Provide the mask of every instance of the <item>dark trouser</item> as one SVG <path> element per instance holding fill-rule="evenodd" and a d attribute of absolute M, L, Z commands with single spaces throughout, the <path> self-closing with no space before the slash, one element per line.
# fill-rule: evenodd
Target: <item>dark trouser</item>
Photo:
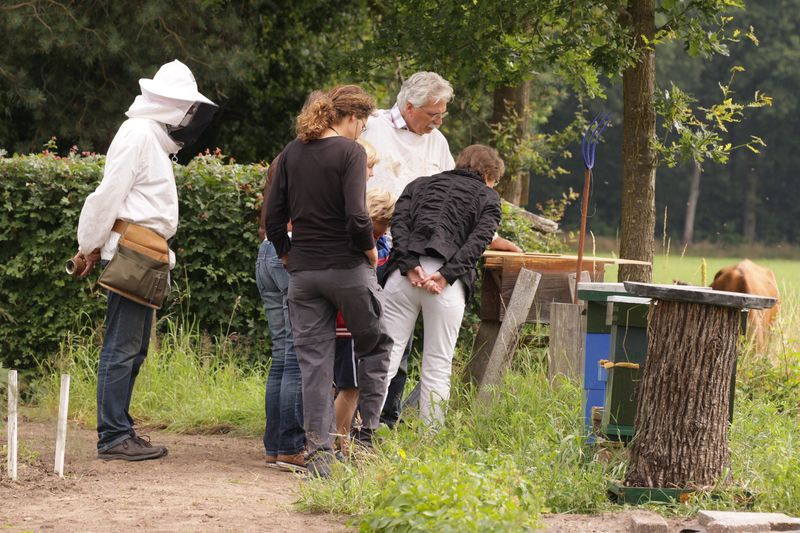
<path fill-rule="evenodd" d="M 318 450 L 332 450 L 331 428 L 334 418 L 332 388 L 335 351 L 335 323 L 337 310 L 341 310 L 345 323 L 352 334 L 354 350 L 358 361 L 359 394 L 363 426 L 370 429 L 377 428 L 386 387 L 389 357 L 393 342 L 380 321 L 381 307 L 379 296 L 382 291 L 377 282 L 374 270 L 366 263 L 350 269 L 332 269 L 292 272 L 289 285 L 289 312 L 297 356 L 302 375 L 305 432 L 309 453 Z"/>
<path fill-rule="evenodd" d="M 137 303 L 110 291 L 108 297 L 104 340 L 99 362 L 97 386 L 97 413 L 98 451 L 103 452 L 115 446 L 129 437 L 135 435 L 133 427 L 134 423 L 129 411 L 132 393 L 136 378 L 147 353 L 149 343 L 153 309 Z"/>
<path fill-rule="evenodd" d="M 391 381 L 388 389 L 385 403 L 379 420 L 390 428 L 394 427 L 398 421 L 401 414 L 403 395 L 408 373 L 408 360 L 412 349 L 413 341 L 413 335 L 411 336 L 403 354 L 397 373 Z"/>
<path fill-rule="evenodd" d="M 267 240 L 260 245 L 256 268 L 256 281 L 266 313 L 272 343 L 271 364 L 265 390 L 265 406 L 266 422 L 263 440 L 266 454 L 270 456 L 298 454 L 303 451 L 305 439 L 303 425 L 301 375 L 295 352 L 288 315 L 288 293 L 289 275 L 278 257 L 272 244 Z"/>

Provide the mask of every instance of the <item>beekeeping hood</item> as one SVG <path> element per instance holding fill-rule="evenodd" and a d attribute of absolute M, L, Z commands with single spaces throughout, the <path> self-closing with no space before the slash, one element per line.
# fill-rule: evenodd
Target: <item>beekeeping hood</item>
<path fill-rule="evenodd" d="M 163 65 L 152 79 L 139 79 L 141 93 L 125 114 L 131 118 L 148 118 L 165 124 L 169 136 L 181 147 L 188 145 L 195 141 L 210 123 L 218 106 L 199 92 L 194 76 L 188 67 L 178 60 Z"/>

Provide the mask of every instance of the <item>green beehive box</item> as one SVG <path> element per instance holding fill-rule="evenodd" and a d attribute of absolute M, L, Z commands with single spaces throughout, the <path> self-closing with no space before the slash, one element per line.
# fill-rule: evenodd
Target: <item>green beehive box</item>
<path fill-rule="evenodd" d="M 647 318 L 649 307 L 649 299 L 629 296 L 613 296 L 608 299 L 609 307 L 606 313 L 612 315 L 607 318 L 607 322 L 611 325 L 613 324 L 624 327 L 630 327 L 647 328 Z"/>
<path fill-rule="evenodd" d="M 610 350 L 610 358 L 614 363 L 623 362 L 629 362 L 633 363 L 644 364 L 647 352 L 647 345 L 648 341 L 646 328 L 618 326 L 612 326 Z"/>
<path fill-rule="evenodd" d="M 636 369 L 620 367 L 615 367 L 608 370 L 608 379 L 606 391 L 605 407 L 601 424 L 602 432 L 610 438 L 617 440 L 630 440 L 634 433 L 634 424 L 637 406 L 636 397 L 636 389 L 641 378 L 642 368 Z"/>
<path fill-rule="evenodd" d="M 588 301 L 586 306 L 585 315 L 585 333 L 603 333 L 607 334 L 611 332 L 611 326 L 606 323 L 607 308 L 607 304 L 605 301 L 601 302 L 597 301 Z"/>
<path fill-rule="evenodd" d="M 612 296 L 618 296 L 627 295 L 623 283 L 608 283 L 582 282 L 578 284 L 578 299 L 586 302 L 584 324 L 586 333 L 610 333 L 612 327 L 607 322 L 607 299 Z"/>
<path fill-rule="evenodd" d="M 636 389 L 641 379 L 647 352 L 647 314 L 649 307 L 649 299 L 624 296 L 613 296 L 608 299 L 607 320 L 611 328 L 610 360 L 615 364 L 631 364 L 639 367 L 617 366 L 608 369 L 608 380 L 606 390 L 605 409 L 601 426 L 603 433 L 612 439 L 629 440 L 633 437 L 637 405 L 636 398 Z"/>

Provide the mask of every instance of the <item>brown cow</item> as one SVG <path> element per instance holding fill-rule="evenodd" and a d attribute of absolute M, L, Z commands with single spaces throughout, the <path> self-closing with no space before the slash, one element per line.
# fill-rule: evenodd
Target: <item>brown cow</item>
<path fill-rule="evenodd" d="M 748 314 L 747 329 L 747 338 L 751 340 L 758 351 L 763 351 L 766 346 L 766 337 L 773 321 L 779 310 L 780 298 L 775 276 L 770 269 L 756 264 L 746 258 L 737 264 L 723 268 L 716 274 L 711 287 L 716 290 L 730 291 L 775 298 L 777 302 L 772 308 L 760 310 L 750 310 Z"/>

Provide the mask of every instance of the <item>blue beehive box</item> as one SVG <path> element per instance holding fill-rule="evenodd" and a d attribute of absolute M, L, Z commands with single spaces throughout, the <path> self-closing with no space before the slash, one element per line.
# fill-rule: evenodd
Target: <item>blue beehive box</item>
<path fill-rule="evenodd" d="M 610 343 L 611 335 L 602 333 L 586 333 L 585 357 L 584 378 L 584 389 L 604 389 L 607 381 L 607 372 L 605 368 L 598 363 L 603 359 L 609 360 Z"/>
<path fill-rule="evenodd" d="M 590 435 L 592 428 L 592 407 L 603 407 L 607 380 L 607 370 L 598 363 L 603 359 L 610 359 L 611 328 L 607 321 L 607 297 L 627 294 L 623 285 L 619 283 L 583 283 L 578 283 L 578 297 L 586 303 L 584 314 L 585 349 L 584 354 L 584 390 L 582 408 L 586 433 Z"/>

